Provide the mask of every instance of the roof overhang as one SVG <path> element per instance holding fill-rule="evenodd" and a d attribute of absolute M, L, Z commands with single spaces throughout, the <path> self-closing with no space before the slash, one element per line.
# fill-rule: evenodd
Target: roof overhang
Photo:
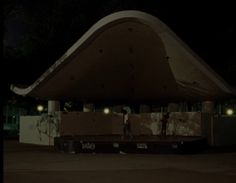
<path fill-rule="evenodd" d="M 66 99 L 81 100 L 112 100 L 149 101 L 154 100 L 211 99 L 235 95 L 235 91 L 179 38 L 163 23 L 157 18 L 143 12 L 137 11 L 122 11 L 110 15 L 100 20 L 93 26 L 58 60 L 40 77 L 31 85 L 26 88 L 21 88 L 11 84 L 11 90 L 17 94 L 25 96 L 30 96 L 41 99 L 62 100 Z"/>

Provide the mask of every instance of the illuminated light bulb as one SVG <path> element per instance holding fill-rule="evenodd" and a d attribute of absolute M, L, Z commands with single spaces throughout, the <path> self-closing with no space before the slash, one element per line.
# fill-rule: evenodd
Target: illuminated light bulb
<path fill-rule="evenodd" d="M 44 107 L 42 105 L 38 105 L 37 108 L 38 111 L 41 112 L 43 111 Z"/>
<path fill-rule="evenodd" d="M 104 108 L 103 112 L 106 114 L 109 114 L 110 112 L 109 108 Z"/>
<path fill-rule="evenodd" d="M 227 109 L 226 112 L 227 115 L 233 115 L 234 112 L 233 109 Z"/>

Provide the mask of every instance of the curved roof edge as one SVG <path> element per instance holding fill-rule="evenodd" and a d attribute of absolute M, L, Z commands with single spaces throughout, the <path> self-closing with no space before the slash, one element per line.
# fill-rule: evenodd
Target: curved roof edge
<path fill-rule="evenodd" d="M 157 18 L 149 14 L 140 11 L 132 10 L 122 11 L 116 12 L 105 17 L 100 20 L 96 23 L 72 46 L 63 54 L 61 58 L 60 58 L 41 76 L 31 85 L 26 88 L 22 88 L 18 87 L 13 84 L 9 87 L 15 94 L 26 96 L 31 92 L 50 75 L 58 69 L 62 67 L 71 56 L 85 43 L 97 32 L 101 30 L 107 25 L 114 22 L 121 20 L 130 19 L 134 19 L 143 23 L 147 25 L 152 28 L 156 32 L 161 35 L 162 33 L 167 32 L 171 37 L 173 39 L 177 40 L 179 44 L 185 48 L 191 55 L 197 59 L 193 64 L 199 68 L 207 75 L 225 92 L 236 96 L 236 90 L 226 83 L 222 77 L 220 76 L 212 69 L 188 46 L 169 28 L 162 22 Z"/>

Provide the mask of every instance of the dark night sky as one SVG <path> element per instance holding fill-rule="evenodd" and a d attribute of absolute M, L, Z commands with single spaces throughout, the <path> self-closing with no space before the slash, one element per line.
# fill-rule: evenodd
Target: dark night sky
<path fill-rule="evenodd" d="M 141 10 L 156 16 L 166 24 L 219 74 L 231 85 L 236 85 L 236 30 L 235 11 L 233 1 L 212 1 L 208 3 L 198 0 L 186 1 L 164 0 L 145 0 L 141 1 L 135 0 L 33 0 L 4 0 L 4 7 L 3 56 L 5 69 L 10 77 L 5 77 L 5 89 L 7 93 L 10 83 L 29 85 L 34 81 L 68 49 L 78 39 L 96 22 L 103 17 L 116 11 L 131 9 Z"/>

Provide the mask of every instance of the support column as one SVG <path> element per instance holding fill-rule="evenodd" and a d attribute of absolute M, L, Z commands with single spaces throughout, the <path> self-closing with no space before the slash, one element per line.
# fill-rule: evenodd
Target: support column
<path fill-rule="evenodd" d="M 167 108 L 168 112 L 178 112 L 179 110 L 179 104 L 175 103 L 168 103 L 168 110 Z"/>
<path fill-rule="evenodd" d="M 209 113 L 213 113 L 214 111 L 214 102 L 212 101 L 206 101 L 202 102 L 202 112 Z"/>
<path fill-rule="evenodd" d="M 139 109 L 140 113 L 150 113 L 151 111 L 151 107 L 150 106 L 145 104 L 141 104 L 140 107 L 140 111 Z"/>
<path fill-rule="evenodd" d="M 58 101 L 53 100 L 49 100 L 48 103 L 48 115 L 52 115 L 54 113 L 58 111 L 60 111 L 60 102 Z"/>
<path fill-rule="evenodd" d="M 203 116 L 206 116 L 208 120 L 206 122 L 204 119 L 204 122 L 203 124 L 202 122 L 202 126 L 206 126 L 206 124 L 204 124 L 205 123 L 211 123 L 209 124 L 208 124 L 206 130 L 206 134 L 205 134 L 207 138 L 209 144 L 213 146 L 214 146 L 215 142 L 214 143 L 215 135 L 214 133 L 215 131 L 213 118 L 214 108 L 214 102 L 212 101 L 205 101 L 203 102 L 202 103 L 202 111 L 203 113 L 207 113 L 207 117 L 206 115 Z"/>
<path fill-rule="evenodd" d="M 94 104 L 90 103 L 84 103 L 83 106 L 83 112 L 93 112 L 95 109 Z"/>
<path fill-rule="evenodd" d="M 47 118 L 48 138 L 48 145 L 50 146 L 54 144 L 54 137 L 59 135 L 59 131 L 58 131 L 53 128 L 52 128 L 51 124 L 56 122 L 56 126 L 57 126 L 59 121 L 54 121 L 56 118 L 55 112 L 61 111 L 60 110 L 60 102 L 55 100 L 49 100 L 48 103 L 48 114 L 49 118 Z M 53 134 L 56 133 L 55 135 Z"/>
<path fill-rule="evenodd" d="M 182 112 L 187 112 L 188 111 L 186 102 L 181 102 L 179 105 L 179 111 Z"/>

